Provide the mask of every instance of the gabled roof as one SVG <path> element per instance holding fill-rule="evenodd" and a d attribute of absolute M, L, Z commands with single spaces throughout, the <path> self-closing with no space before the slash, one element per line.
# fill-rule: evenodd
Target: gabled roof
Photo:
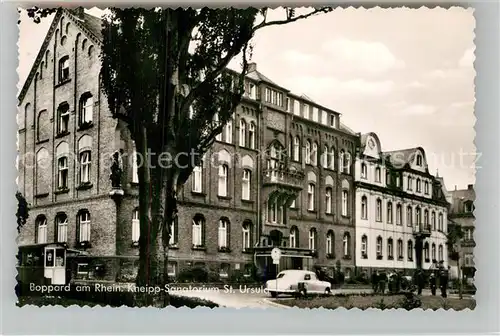
<path fill-rule="evenodd" d="M 421 151 L 425 160 L 425 152 L 422 147 L 416 147 L 414 148 L 403 149 L 401 150 L 387 151 L 382 153 L 383 157 L 387 160 L 392 164 L 396 166 L 400 166 L 401 167 L 411 162 L 419 151 Z"/>
<path fill-rule="evenodd" d="M 341 130 L 352 135 L 356 135 L 359 134 L 355 132 L 344 124 L 345 123 L 340 122 L 340 128 L 339 126 L 340 130 Z"/>
<path fill-rule="evenodd" d="M 102 43 L 102 38 L 101 27 L 102 21 L 101 19 L 83 12 L 82 18 L 77 17 L 76 10 L 59 8 L 56 12 L 39 51 L 36 58 L 19 94 L 18 99 L 18 104 L 20 104 L 24 97 L 32 81 L 36 75 L 38 67 L 47 49 L 49 43 L 56 29 L 61 16 L 64 14 L 75 24 L 87 34 L 89 38 L 93 39 L 97 43 Z"/>
<path fill-rule="evenodd" d="M 280 88 L 282 88 L 282 87 L 257 70 L 253 70 L 255 71 L 248 72 L 246 76 L 247 77 L 258 82 L 264 82 Z"/>

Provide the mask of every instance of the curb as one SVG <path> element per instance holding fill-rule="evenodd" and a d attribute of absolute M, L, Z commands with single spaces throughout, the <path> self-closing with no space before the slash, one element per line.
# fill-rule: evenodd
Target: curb
<path fill-rule="evenodd" d="M 261 300 L 269 305 L 270 305 L 276 308 L 281 308 L 288 309 L 292 308 L 292 307 L 280 304 L 270 300 L 270 299 L 265 298 Z"/>

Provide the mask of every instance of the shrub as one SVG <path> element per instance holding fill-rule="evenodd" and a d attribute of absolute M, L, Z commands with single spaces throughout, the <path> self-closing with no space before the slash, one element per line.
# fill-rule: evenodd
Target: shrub
<path fill-rule="evenodd" d="M 208 272 L 203 268 L 199 267 L 196 267 L 192 268 L 186 269 L 180 272 L 178 276 L 178 281 L 181 282 L 207 282 L 208 280 Z M 218 274 L 217 277 L 218 279 Z"/>
<path fill-rule="evenodd" d="M 411 292 L 406 292 L 403 299 L 399 301 L 399 306 L 407 310 L 410 310 L 421 307 L 422 303 L 419 297 L 413 293 Z"/>

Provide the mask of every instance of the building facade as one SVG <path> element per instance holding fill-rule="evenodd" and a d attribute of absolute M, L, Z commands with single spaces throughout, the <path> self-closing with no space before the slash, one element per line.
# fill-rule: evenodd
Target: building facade
<path fill-rule="evenodd" d="M 340 114 L 316 103 L 306 96 L 295 95 L 266 77 L 252 64 L 247 75 L 246 93 L 232 118 L 180 192 L 178 217 L 172 228 L 169 257 L 169 275 L 175 279 L 184 268 L 202 267 L 224 279 L 234 272 L 250 273 L 254 265 L 263 276 L 272 278 L 278 270 L 288 268 L 341 267 L 348 277 L 355 267 L 355 217 L 354 161 L 359 136 L 340 122 Z M 18 187 L 30 205 L 30 218 L 19 237 L 19 245 L 59 242 L 81 253 L 75 260 L 71 273 L 73 277 L 123 281 L 131 281 L 137 272 L 139 231 L 137 161 L 133 142 L 124 124 L 112 118 L 99 82 L 100 62 L 101 20 L 80 11 L 60 9 L 56 14 L 19 97 L 18 116 L 19 134 Z M 119 196 L 110 179 L 113 163 L 119 161 L 122 170 Z M 278 246 L 284 252 L 279 266 L 273 265 L 270 256 L 271 249 Z"/>
<path fill-rule="evenodd" d="M 380 140 L 375 133 L 367 133 L 360 136 L 359 153 L 355 162 L 356 252 L 356 265 L 359 272 L 370 273 L 374 270 L 397 270 L 407 272 L 416 268 L 415 244 L 417 235 L 425 234 L 423 245 L 423 269 L 429 269 L 441 260 L 447 268 L 447 248 L 446 241 L 448 204 L 440 181 L 429 173 L 424 151 L 421 147 L 388 152 L 382 152 Z"/>
<path fill-rule="evenodd" d="M 462 276 L 470 283 L 472 283 L 476 271 L 474 259 L 474 249 L 476 245 L 474 237 L 475 225 L 475 219 L 474 212 L 475 208 L 474 204 L 476 197 L 474 187 L 473 185 L 468 185 L 467 189 L 456 189 L 450 192 L 452 200 L 449 216 L 450 221 L 450 225 L 456 225 L 460 226 L 464 235 L 456 249 L 459 254 L 459 258 L 458 261 L 451 258 L 449 260 L 453 278 L 458 277 L 458 267 L 460 267 Z"/>

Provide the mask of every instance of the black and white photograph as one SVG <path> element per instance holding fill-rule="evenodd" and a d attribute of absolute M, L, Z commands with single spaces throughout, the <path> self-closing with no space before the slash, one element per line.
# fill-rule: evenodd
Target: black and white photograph
<path fill-rule="evenodd" d="M 476 150 L 474 10 L 466 7 L 433 8 L 251 7 L 192 8 L 30 7 L 19 8 L 17 127 L 17 243 L 16 306 L 89 306 L 249 308 L 351 308 L 449 310 L 476 309 L 475 228 L 476 172 L 481 154 Z"/>

